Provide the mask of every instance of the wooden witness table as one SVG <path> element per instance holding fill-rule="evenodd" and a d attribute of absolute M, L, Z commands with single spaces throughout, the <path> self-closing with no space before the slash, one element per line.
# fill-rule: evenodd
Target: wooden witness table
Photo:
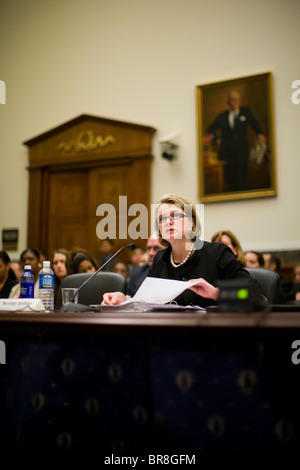
<path fill-rule="evenodd" d="M 294 341 L 300 340 L 300 314 L 284 312 L 272 313 L 205 313 L 201 312 L 169 313 L 154 312 L 80 313 L 12 313 L 1 312 L 0 317 L 0 338 L 6 345 L 6 364 L 0 365 L 0 389 L 3 399 L 0 403 L 1 427 L 0 442 L 11 450 L 85 450 L 96 448 L 107 451 L 139 451 L 147 449 L 158 452 L 174 449 L 178 452 L 208 450 L 297 450 L 300 438 L 300 365 L 292 362 L 292 354 L 297 359 L 296 349 L 292 347 Z"/>

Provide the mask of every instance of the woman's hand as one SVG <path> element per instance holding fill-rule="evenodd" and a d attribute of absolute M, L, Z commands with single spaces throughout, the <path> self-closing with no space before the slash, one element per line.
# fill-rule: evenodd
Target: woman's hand
<path fill-rule="evenodd" d="M 198 283 L 190 288 L 193 291 L 204 298 L 208 298 L 210 299 L 217 300 L 217 299 L 219 295 L 219 289 L 215 287 L 204 279 L 202 278 L 198 278 L 200 279 L 192 279 L 189 281 L 193 281 L 198 280 Z"/>
<path fill-rule="evenodd" d="M 119 305 L 123 303 L 126 300 L 130 298 L 130 296 L 127 296 L 122 293 L 117 291 L 118 292 L 106 293 L 103 296 L 103 301 L 102 299 L 101 305 Z"/>

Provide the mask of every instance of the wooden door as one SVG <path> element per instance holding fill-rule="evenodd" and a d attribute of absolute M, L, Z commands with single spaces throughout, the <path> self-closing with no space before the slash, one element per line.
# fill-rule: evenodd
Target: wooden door
<path fill-rule="evenodd" d="M 128 210 L 134 203 L 142 204 L 147 208 L 148 195 L 145 189 L 141 200 L 137 195 L 134 182 L 136 175 L 132 163 L 128 162 L 125 164 L 109 167 L 72 171 L 54 171 L 49 174 L 49 203 L 48 214 L 49 226 L 47 244 L 47 252 L 52 253 L 54 249 L 62 247 L 71 250 L 77 247 L 86 249 L 97 258 L 101 256 L 100 249 L 101 240 L 107 238 L 114 240 L 116 251 L 122 246 L 132 242 L 128 232 L 128 223 L 132 220 L 133 216 L 128 215 Z M 146 240 L 141 240 L 138 245 L 144 245 Z M 101 230 L 98 229 L 101 223 Z"/>
<path fill-rule="evenodd" d="M 77 247 L 86 249 L 97 258 L 100 254 L 100 239 L 106 237 L 96 231 L 100 219 L 96 212 L 99 205 L 108 204 L 115 208 L 116 227 L 115 242 L 116 249 L 133 241 L 128 235 L 126 224 L 131 220 L 126 216 L 127 208 L 119 208 L 120 197 L 126 197 L 128 209 L 132 204 L 138 203 L 150 208 L 151 180 L 151 138 L 156 129 L 150 127 L 86 115 L 82 115 L 24 143 L 30 148 L 29 183 L 28 246 L 42 248 L 49 258 L 55 248 L 73 249 Z M 147 235 L 139 241 L 140 245 L 146 244 Z M 123 229 L 123 234 L 119 229 L 121 220 Z"/>
<path fill-rule="evenodd" d="M 49 224 L 47 246 L 47 253 L 52 253 L 55 248 L 65 248 L 70 250 L 77 246 L 81 248 L 88 247 L 89 206 L 89 170 L 78 170 L 76 171 L 68 171 L 54 172 L 50 173 L 49 182 L 49 201 L 48 218 Z"/>
<path fill-rule="evenodd" d="M 90 219 L 89 246 L 95 251 L 95 256 L 100 257 L 100 249 L 101 239 L 110 238 L 114 240 L 115 250 L 119 249 L 124 244 L 131 243 L 125 232 L 125 238 L 120 238 L 120 232 L 119 227 L 120 223 L 126 214 L 120 212 L 119 201 L 121 196 L 127 196 L 130 192 L 130 175 L 131 165 L 120 165 L 116 167 L 95 169 L 90 171 Z M 102 215 L 97 215 L 98 207 Z M 99 227 L 102 219 L 103 223 L 100 231 Z"/>

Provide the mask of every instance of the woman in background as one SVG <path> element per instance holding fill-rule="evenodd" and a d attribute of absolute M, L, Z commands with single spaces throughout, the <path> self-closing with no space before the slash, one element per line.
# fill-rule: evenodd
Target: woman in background
<path fill-rule="evenodd" d="M 0 298 L 8 298 L 12 288 L 19 283 L 18 282 L 17 280 L 12 278 L 10 274 L 10 263 L 11 261 L 9 255 L 4 251 L 0 251 Z"/>
<path fill-rule="evenodd" d="M 117 262 L 113 268 L 112 272 L 118 273 L 121 274 L 127 279 L 129 278 L 129 272 L 128 265 L 124 262 L 120 261 L 118 262 Z"/>
<path fill-rule="evenodd" d="M 243 251 L 240 243 L 236 236 L 230 231 L 228 230 L 217 231 L 212 237 L 211 240 L 212 243 L 219 242 L 223 243 L 231 248 L 232 251 L 238 260 L 241 261 L 242 265 L 245 266 L 245 259 Z"/>
<path fill-rule="evenodd" d="M 287 298 L 288 302 L 295 301 L 300 302 L 300 262 L 298 262 L 294 265 L 293 272 L 293 285 L 291 291 L 288 293 Z"/>
<path fill-rule="evenodd" d="M 67 266 L 67 262 L 69 251 L 63 248 L 59 248 L 54 250 L 51 256 L 51 266 L 53 270 L 54 274 L 54 296 L 55 302 L 56 304 L 56 300 L 59 288 L 62 280 L 68 275 Z"/>
<path fill-rule="evenodd" d="M 23 274 L 23 271 L 20 260 L 16 260 L 18 261 L 11 261 L 10 265 L 10 269 L 12 273 L 11 277 L 19 282 L 20 282 L 21 275 Z"/>
<path fill-rule="evenodd" d="M 294 284 L 295 296 L 295 300 L 300 301 L 300 263 L 297 263 L 294 267 Z"/>
<path fill-rule="evenodd" d="M 245 267 L 250 268 L 259 268 L 264 267 L 264 262 L 265 264 L 264 258 L 262 254 L 255 251 L 248 251 L 246 252 L 245 253 Z"/>
<path fill-rule="evenodd" d="M 73 251 L 70 257 L 70 271 L 72 271 L 72 273 L 91 273 L 96 272 L 99 267 L 97 260 L 85 250 L 79 250 L 75 250 Z"/>

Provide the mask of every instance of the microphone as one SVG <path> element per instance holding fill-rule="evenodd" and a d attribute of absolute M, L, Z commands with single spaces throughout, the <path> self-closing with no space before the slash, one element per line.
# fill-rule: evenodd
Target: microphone
<path fill-rule="evenodd" d="M 88 311 L 95 311 L 94 309 L 88 306 L 83 304 L 75 303 L 74 302 L 76 296 L 83 287 L 86 284 L 93 278 L 122 251 L 125 248 L 131 248 L 133 251 L 136 247 L 135 243 L 130 243 L 130 244 L 122 246 L 119 250 L 110 257 L 105 263 L 100 266 L 96 272 L 95 272 L 82 283 L 78 288 L 74 296 L 73 297 L 72 302 L 68 302 L 59 310 L 62 312 L 68 312 L 77 311 L 81 312 Z"/>

